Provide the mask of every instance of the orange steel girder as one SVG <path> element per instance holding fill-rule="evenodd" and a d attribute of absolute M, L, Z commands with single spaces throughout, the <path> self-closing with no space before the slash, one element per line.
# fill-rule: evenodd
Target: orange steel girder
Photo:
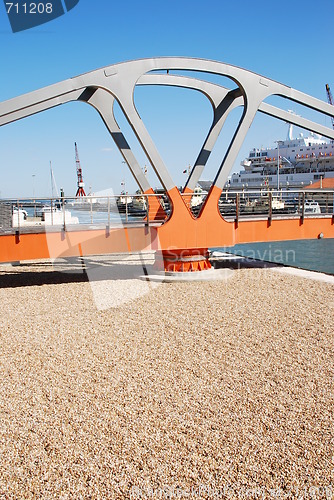
<path fill-rule="evenodd" d="M 334 220 L 332 216 L 317 218 L 307 218 L 303 220 L 299 217 L 274 219 L 270 221 L 266 218 L 254 220 L 225 221 L 218 210 L 218 202 L 222 191 L 214 185 L 210 191 L 205 203 L 198 218 L 193 217 L 186 206 L 176 187 L 168 193 L 173 203 L 173 213 L 169 220 L 162 226 L 158 228 L 158 239 L 162 250 L 183 249 L 202 249 L 216 247 L 228 247 L 240 243 L 263 242 L 290 240 L 315 239 L 322 233 L 324 238 L 334 238 Z"/>
<path fill-rule="evenodd" d="M 133 226 L 105 229 L 79 230 L 0 236 L 0 262 L 7 262 L 64 257 L 119 253 L 138 252 L 152 250 L 164 252 L 189 254 L 189 250 L 202 254 L 210 247 L 228 247 L 239 243 L 266 242 L 289 240 L 316 239 L 321 232 L 324 238 L 334 238 L 334 220 L 332 216 L 314 217 L 301 218 L 301 217 L 274 219 L 270 221 L 266 218 L 254 220 L 227 221 L 223 219 L 218 210 L 219 189 L 213 187 L 208 197 L 200 215 L 197 219 L 192 216 L 176 188 L 168 193 L 173 203 L 173 211 L 168 221 L 159 226 Z"/>

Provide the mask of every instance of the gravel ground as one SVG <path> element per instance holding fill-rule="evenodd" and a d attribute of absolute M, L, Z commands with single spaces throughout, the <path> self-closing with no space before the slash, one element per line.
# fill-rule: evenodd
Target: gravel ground
<path fill-rule="evenodd" d="M 80 273 L 80 262 L 73 272 L 55 272 L 51 265 L 42 264 L 0 268 L 0 341 L 0 499 L 197 498 L 331 498 L 334 494 L 333 413 L 333 383 L 334 363 L 333 330 L 334 286 L 262 269 L 236 269 L 226 281 L 151 285 L 127 275 L 111 280 L 107 266 L 92 265 L 96 272 Z M 124 297 L 115 301 L 101 300 L 100 295 Z"/>

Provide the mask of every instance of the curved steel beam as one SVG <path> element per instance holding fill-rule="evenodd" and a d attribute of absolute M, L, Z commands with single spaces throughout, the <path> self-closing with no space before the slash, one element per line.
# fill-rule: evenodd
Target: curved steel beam
<path fill-rule="evenodd" d="M 115 99 L 112 94 L 99 87 L 88 87 L 70 91 L 66 85 L 59 84 L 59 88 L 52 87 L 53 92 L 59 95 L 45 99 L 41 99 L 35 103 L 33 99 L 26 99 L 26 107 L 22 107 L 22 97 L 7 101 L 7 109 L 5 105 L 0 118 L 0 126 L 68 102 L 76 100 L 86 102 L 94 107 L 100 115 L 132 173 L 141 190 L 145 192 L 149 190 L 150 186 L 117 123 L 113 113 L 113 107 Z M 214 115 L 211 127 L 186 184 L 189 190 L 193 190 L 198 182 L 226 119 L 228 115 L 226 111 L 243 104 L 242 100 L 235 98 L 242 97 L 239 88 L 231 91 L 219 85 L 193 78 L 170 75 L 149 74 L 141 77 L 137 83 L 139 85 L 161 85 L 187 88 L 201 92 L 208 98 L 212 106 Z M 13 109 L 16 104 L 20 109 Z"/>
<path fill-rule="evenodd" d="M 310 108 L 315 109 L 333 117 L 333 110 L 330 105 L 279 83 L 243 69 L 222 63 L 198 59 L 178 58 L 171 58 L 167 57 L 135 61 L 104 68 L 104 76 L 113 80 L 114 88 L 123 104 L 123 108 L 137 134 L 138 138 L 151 161 L 167 181 L 169 176 L 165 176 L 166 169 L 134 106 L 133 99 L 133 91 L 137 82 L 142 75 L 150 71 L 173 70 L 199 71 L 217 74 L 231 78 L 241 90 L 245 99 L 245 108 L 243 116 L 218 172 L 214 182 L 217 188 L 222 189 L 239 151 L 242 143 L 255 115 L 264 99 L 272 95 L 279 95 L 300 103 Z M 334 138 L 334 131 L 327 128 L 326 137 Z M 120 88 L 120 80 L 127 83 Z M 169 191 L 169 181 L 164 186 Z M 307 120 L 304 125 L 308 126 Z"/>
<path fill-rule="evenodd" d="M 239 89 L 230 90 L 220 85 L 198 79 L 175 75 L 165 74 L 148 74 L 143 76 L 138 80 L 137 85 L 155 85 L 179 87 L 195 90 L 200 92 L 206 96 L 212 105 L 213 111 L 213 121 L 206 138 L 197 158 L 185 185 L 185 190 L 193 191 L 202 174 L 204 168 L 207 162 L 220 133 L 230 111 L 236 107 L 243 105 L 242 95 Z"/>
<path fill-rule="evenodd" d="M 115 99 L 110 93 L 98 87 L 89 87 L 76 89 L 71 91 L 66 84 L 62 82 L 53 86 L 40 90 L 50 89 L 50 98 L 43 98 L 44 92 L 38 92 L 38 97 L 35 92 L 26 95 L 26 106 L 23 106 L 22 96 L 10 100 L 0 104 L 0 126 L 32 115 L 52 108 L 73 101 L 80 101 L 88 103 L 98 111 L 103 121 L 121 153 L 137 183 L 141 190 L 145 192 L 149 190 L 150 186 L 129 146 L 116 121 L 113 112 L 113 107 Z"/>
<path fill-rule="evenodd" d="M 121 131 L 115 118 L 113 110 L 114 110 L 115 99 L 113 95 L 100 88 L 98 88 L 89 92 L 90 88 L 77 99 L 89 104 L 97 110 L 115 143 L 123 157 L 142 192 L 148 192 L 150 189 L 150 185 L 131 149 L 125 137 Z"/>
<path fill-rule="evenodd" d="M 242 143 L 257 111 L 263 112 L 322 134 L 334 140 L 334 131 L 330 129 L 300 117 L 296 118 L 282 110 L 262 102 L 271 95 L 278 95 L 294 101 L 321 112 L 329 116 L 334 116 L 333 106 L 279 83 L 243 69 L 220 62 L 197 59 L 165 57 L 133 61 L 112 65 L 59 83 L 0 104 L 0 125 L 49 108 L 62 103 L 71 96 L 80 100 L 80 96 L 88 89 L 98 87 L 107 91 L 118 101 L 126 117 L 134 131 L 166 191 L 172 190 L 175 185 L 140 117 L 134 104 L 133 95 L 135 87 L 143 75 L 150 72 L 166 70 L 196 71 L 226 76 L 233 80 L 237 85 L 244 99 L 244 112 L 230 145 L 217 173 L 214 184 L 218 189 L 222 189 L 239 151 Z M 110 113 L 110 102 L 106 97 L 99 99 L 95 104 L 103 119 Z M 220 117 L 224 116 L 229 106 L 225 102 L 225 109 Z"/>

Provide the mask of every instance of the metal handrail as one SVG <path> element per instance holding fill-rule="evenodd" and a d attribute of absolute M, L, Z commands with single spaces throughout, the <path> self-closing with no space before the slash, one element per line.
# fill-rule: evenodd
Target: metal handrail
<path fill-rule="evenodd" d="M 272 220 L 278 217 L 300 217 L 302 223 L 305 216 L 319 216 L 330 215 L 334 216 L 334 189 L 287 189 L 253 189 L 236 190 L 224 189 L 222 192 L 219 201 L 219 209 L 223 218 L 234 218 L 237 224 L 240 217 L 245 217 L 258 216 L 267 217 L 270 225 Z M 191 200 L 193 196 L 202 196 L 202 203 L 203 205 L 208 194 L 207 192 L 197 193 L 184 193 L 181 195 L 184 199 L 186 204 L 196 217 L 200 211 L 201 206 L 192 207 Z"/>
<path fill-rule="evenodd" d="M 111 224 L 123 224 L 142 223 L 148 226 L 166 221 L 170 212 L 169 207 L 165 207 L 166 217 L 159 220 L 150 218 L 150 200 L 156 199 L 168 201 L 168 197 L 165 193 L 153 194 L 138 194 L 132 195 L 123 193 L 119 195 L 99 196 L 88 196 L 84 198 L 67 197 L 57 198 L 41 197 L 10 199 L 2 199 L 1 202 L 7 203 L 20 209 L 34 208 L 34 216 L 37 210 L 46 205 L 51 208 L 51 222 L 48 226 L 59 226 L 59 220 L 56 216 L 57 209 L 62 212 L 62 226 L 65 231 L 68 226 L 72 226 L 68 212 L 77 212 L 80 225 L 100 225 L 110 229 Z M 297 190 L 292 189 L 284 190 L 228 190 L 222 190 L 219 202 L 219 208 L 222 218 L 235 220 L 237 224 L 243 217 L 267 217 L 270 224 L 273 219 L 280 217 L 299 217 L 302 224 L 305 217 L 315 217 L 329 215 L 334 217 L 334 189 L 313 190 L 309 189 Z M 199 213 L 208 193 L 197 193 L 181 193 L 181 197 L 185 200 L 186 204 L 196 217 Z M 204 200 L 193 209 L 191 205 L 192 196 L 202 196 Z M 15 229 L 20 232 L 27 227 L 28 223 L 22 224 L 18 210 L 18 220 Z M 137 206 L 136 213 L 133 207 L 133 200 L 142 200 L 142 211 Z M 121 197 L 125 197 L 124 213 L 117 202 Z M 279 208 L 281 202 L 283 208 Z M 132 200 L 130 204 L 129 196 Z"/>
<path fill-rule="evenodd" d="M 98 196 L 86 196 L 85 198 L 67 197 L 39 197 L 7 198 L 0 201 L 12 207 L 17 207 L 18 209 L 17 221 L 12 219 L 10 226 L 6 225 L 5 232 L 9 231 L 14 227 L 19 232 L 22 230 L 29 230 L 33 227 L 37 229 L 48 227 L 61 226 L 64 231 L 70 226 L 86 225 L 105 226 L 108 230 L 112 223 L 116 225 L 127 223 L 125 224 L 141 223 L 147 225 L 154 223 L 164 222 L 163 218 L 160 220 L 150 220 L 149 206 L 151 199 L 161 198 L 165 195 L 159 194 L 137 194 L 133 195 L 121 193 L 120 195 Z M 25 208 L 29 212 L 28 220 L 22 223 L 19 209 Z M 42 219 L 42 209 L 47 206 L 51 212 L 47 218 Z M 116 202 L 124 197 L 124 210 L 122 210 L 122 206 Z M 73 213 L 78 220 L 73 219 L 72 215 Z M 142 203 L 136 203 L 138 199 Z M 131 205 L 135 201 L 135 207 Z M 59 212 L 59 216 L 55 215 Z M 38 218 L 36 222 L 36 214 Z M 13 208 L 11 210 L 13 215 Z"/>

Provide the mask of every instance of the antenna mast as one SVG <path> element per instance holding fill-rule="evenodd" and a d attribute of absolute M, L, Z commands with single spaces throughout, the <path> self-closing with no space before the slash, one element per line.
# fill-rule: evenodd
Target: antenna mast
<path fill-rule="evenodd" d="M 76 197 L 82 197 L 86 196 L 86 194 L 84 190 L 84 185 L 82 173 L 82 169 L 80 163 L 78 152 L 77 144 L 75 141 L 75 159 L 76 163 L 77 181 L 77 188 Z"/>
<path fill-rule="evenodd" d="M 51 184 L 52 198 L 54 198 L 54 194 L 56 194 L 56 197 L 60 197 L 59 196 L 58 190 L 54 175 L 52 167 L 52 163 L 50 160 L 50 168 Z"/>
<path fill-rule="evenodd" d="M 328 103 L 334 106 L 334 102 L 332 94 L 330 88 L 328 84 L 325 85 L 326 89 Z M 331 117 L 332 125 L 334 130 L 334 117 Z"/>

